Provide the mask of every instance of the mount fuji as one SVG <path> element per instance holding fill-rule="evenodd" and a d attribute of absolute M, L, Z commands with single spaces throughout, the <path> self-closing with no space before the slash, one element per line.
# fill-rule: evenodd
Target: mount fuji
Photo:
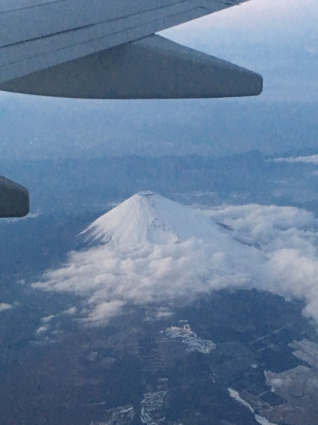
<path fill-rule="evenodd" d="M 217 243 L 222 245 L 228 237 L 223 230 L 209 217 L 204 215 L 201 210 L 196 210 L 190 207 L 181 205 L 162 196 L 149 191 L 147 192 L 139 192 L 93 222 L 82 234 L 85 235 L 87 240 L 98 242 L 103 244 L 110 243 L 117 247 L 127 247 L 131 248 L 143 244 L 173 244 L 183 242 L 193 238 L 204 241 Z"/>
<path fill-rule="evenodd" d="M 177 203 L 151 192 L 142 192 L 136 194 L 96 220 L 82 233 L 88 243 L 86 248 L 79 252 L 74 251 L 69 254 L 68 262 L 60 269 L 46 271 L 41 282 L 34 283 L 33 287 L 41 288 L 50 291 L 71 292 L 88 299 L 89 320 L 99 323 L 118 313 L 125 304 L 141 304 L 154 303 L 159 307 L 193 299 L 198 295 L 229 286 L 234 287 L 248 286 L 256 273 L 254 268 L 261 264 L 263 253 L 254 247 L 240 242 L 234 234 L 203 212 Z"/>
<path fill-rule="evenodd" d="M 257 288 L 290 297 L 305 298 L 307 302 L 306 313 L 317 318 L 318 286 L 317 280 L 318 266 L 315 243 L 317 233 L 312 229 L 313 217 L 305 211 L 287 207 L 251 205 L 220 207 L 207 212 L 182 205 L 151 192 L 142 192 L 136 194 L 97 219 L 82 234 L 87 242 L 83 250 L 70 252 L 66 263 L 59 269 L 46 271 L 39 282 L 31 286 L 49 291 L 68 292 L 81 296 L 87 302 L 83 312 L 87 319 L 97 324 L 106 322 L 126 305 L 145 305 L 150 303 L 159 307 L 172 308 L 177 303 L 187 303 L 202 295 L 225 288 Z"/>

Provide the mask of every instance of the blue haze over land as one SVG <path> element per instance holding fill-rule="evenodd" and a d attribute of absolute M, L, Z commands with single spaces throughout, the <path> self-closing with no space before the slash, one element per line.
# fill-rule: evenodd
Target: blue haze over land
<path fill-rule="evenodd" d="M 149 155 L 181 155 L 191 153 L 215 156 L 229 155 L 254 149 L 268 154 L 289 152 L 296 154 L 303 149 L 313 149 L 317 146 L 318 132 L 315 116 L 317 109 L 318 97 L 316 72 L 318 64 L 317 39 L 317 4 L 312 0 L 302 2 L 282 0 L 278 2 L 259 0 L 253 0 L 242 5 L 166 31 L 162 34 L 176 41 L 254 70 L 262 74 L 264 78 L 264 92 L 260 97 L 244 99 L 167 101 L 92 101 L 49 99 L 1 93 L 0 98 L 1 153 L 2 159 L 81 158 L 126 154 Z"/>

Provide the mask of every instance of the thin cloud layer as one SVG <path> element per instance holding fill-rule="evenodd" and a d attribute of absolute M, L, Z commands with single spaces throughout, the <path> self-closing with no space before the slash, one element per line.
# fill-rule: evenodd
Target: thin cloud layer
<path fill-rule="evenodd" d="M 5 303 L 0 303 L 0 312 L 5 311 L 12 308 L 13 306 L 9 304 Z"/>
<path fill-rule="evenodd" d="M 142 244 L 130 249 L 123 249 L 110 244 L 100 244 L 81 252 L 70 252 L 67 264 L 60 269 L 46 271 L 41 281 L 34 283 L 33 287 L 49 291 L 68 292 L 81 296 L 87 301 L 88 307 L 83 316 L 85 320 L 97 325 L 107 323 L 109 318 L 119 313 L 126 304 L 144 305 L 152 302 L 160 306 L 172 306 L 177 302 L 189 302 L 196 297 L 224 288 L 256 288 L 260 290 L 268 290 L 287 297 L 304 298 L 307 302 L 305 313 L 318 320 L 318 267 L 316 221 L 311 213 L 296 208 L 253 205 L 221 207 L 205 213 L 216 221 L 227 225 L 217 229 L 216 242 L 212 240 L 208 242 L 194 238 L 179 243 L 163 244 Z"/>
<path fill-rule="evenodd" d="M 279 163 L 282 162 L 294 163 L 298 163 L 317 164 L 318 166 L 318 155 L 314 155 L 310 156 L 306 156 L 292 157 L 283 158 L 285 157 L 277 158 L 268 161 Z"/>

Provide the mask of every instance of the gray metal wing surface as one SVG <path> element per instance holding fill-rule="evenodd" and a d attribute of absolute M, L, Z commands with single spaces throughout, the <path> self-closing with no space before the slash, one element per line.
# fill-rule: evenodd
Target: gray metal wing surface
<path fill-rule="evenodd" d="M 256 73 L 178 44 L 159 36 L 154 33 L 171 27 L 239 4 L 244 1 L 232 0 L 0 0 L 0 90 L 28 94 L 61 97 L 94 99 L 211 98 L 259 95 L 262 90 L 262 77 Z M 29 194 L 26 188 L 0 176 L 0 217 L 26 216 L 29 210 Z"/>
<path fill-rule="evenodd" d="M 153 34 L 159 31 L 241 3 L 237 0 L 70 0 L 0 0 L 0 90 L 50 96 L 78 98 L 189 98 L 245 96 L 259 94 L 262 90 L 262 78 L 257 74 L 208 55 L 193 50 Z"/>

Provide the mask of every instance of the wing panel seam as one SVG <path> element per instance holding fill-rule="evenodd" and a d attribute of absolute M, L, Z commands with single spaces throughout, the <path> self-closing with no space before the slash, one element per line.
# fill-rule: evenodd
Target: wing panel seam
<path fill-rule="evenodd" d="M 121 20 L 126 19 L 140 15 L 143 13 L 149 13 L 175 6 L 176 5 L 184 3 L 189 3 L 189 0 L 182 0 L 174 5 L 158 7 L 158 8 L 151 9 L 141 13 L 140 12 L 128 15 L 128 17 L 116 18 L 104 21 L 102 21 L 87 25 L 73 28 L 66 30 L 54 33 L 25 40 L 20 42 L 10 43 L 9 44 L 0 46 L 0 52 L 2 48 L 5 48 L 20 45 L 31 42 L 39 40 L 47 39 L 50 37 L 58 35 L 70 33 L 70 32 L 79 30 L 93 27 L 97 25 L 101 25 L 114 22 Z M 57 0 L 60 1 L 66 1 L 64 0 Z"/>
<path fill-rule="evenodd" d="M 108 38 L 109 37 L 129 31 L 140 28 L 140 26 L 131 26 L 119 31 L 115 31 L 109 34 L 98 37 L 92 38 L 79 43 L 73 44 L 68 45 L 61 48 L 52 50 L 53 51 L 43 53 L 25 58 L 22 61 L 20 60 L 8 63 L 4 66 L 0 66 L 0 68 L 4 68 L 6 66 L 13 65 L 25 61 L 43 56 L 47 54 L 51 54 L 75 47 L 87 44 L 96 41 Z M 172 18 L 180 15 L 180 13 L 174 13 L 176 14 L 169 15 L 164 18 L 156 19 L 148 22 L 144 25 L 147 25 L 159 22 L 165 19 Z M 203 7 L 199 8 L 197 7 L 184 12 L 185 13 L 201 9 L 206 10 L 209 14 L 210 10 Z M 91 26 L 77 28 L 77 29 L 67 31 L 62 33 L 66 33 L 76 31 L 90 27 Z M 35 40 L 45 39 L 52 36 L 44 36 L 46 37 L 41 37 Z M 21 44 L 31 42 L 36 40 L 29 41 L 16 44 Z M 58 35 L 57 33 L 53 36 Z M 130 41 L 135 41 L 134 39 Z M 143 38 L 145 37 L 140 37 Z M 122 44 L 124 43 L 119 43 Z M 1 52 L 1 47 L 0 50 Z"/>

